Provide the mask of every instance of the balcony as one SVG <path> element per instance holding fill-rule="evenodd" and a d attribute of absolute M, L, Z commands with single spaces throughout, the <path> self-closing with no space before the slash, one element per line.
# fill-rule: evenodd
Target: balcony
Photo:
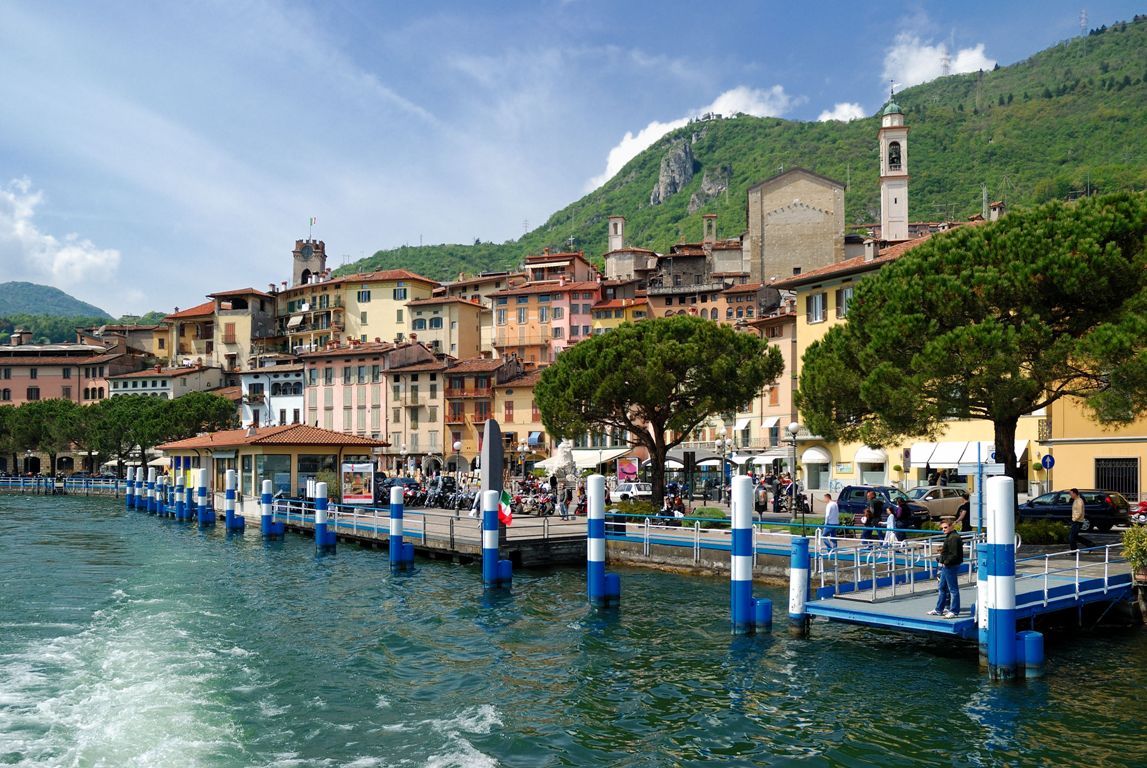
<path fill-rule="evenodd" d="M 477 398 L 493 398 L 493 387 L 456 388 L 447 387 L 445 390 L 445 398 L 450 399 Z"/>
<path fill-rule="evenodd" d="M 467 419 L 466 414 L 454 414 L 448 413 L 445 418 L 445 423 L 449 425 L 463 425 L 467 423 Z"/>
<path fill-rule="evenodd" d="M 247 404 L 263 404 L 266 400 L 266 393 L 249 393 L 243 396 L 243 402 Z"/>

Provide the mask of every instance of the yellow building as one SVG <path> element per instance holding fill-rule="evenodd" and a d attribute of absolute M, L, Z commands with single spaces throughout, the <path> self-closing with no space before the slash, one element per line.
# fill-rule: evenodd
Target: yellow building
<path fill-rule="evenodd" d="M 1055 465 L 1049 470 L 1038 472 L 1045 490 L 1067 489 L 1072 487 L 1111 490 L 1122 493 L 1134 502 L 1141 498 L 1146 480 L 1144 458 L 1147 447 L 1147 419 L 1139 419 L 1126 426 L 1108 427 L 1099 424 L 1090 418 L 1082 403 L 1072 398 L 1063 398 L 1049 406 L 1046 420 L 1041 424 L 1040 437 L 1033 463 L 1051 455 Z"/>
<path fill-rule="evenodd" d="M 650 307 L 647 298 L 622 298 L 599 302 L 593 305 L 591 313 L 591 326 L 593 335 L 597 335 L 616 328 L 624 322 L 633 322 L 648 318 L 650 314 Z"/>
<path fill-rule="evenodd" d="M 482 327 L 490 324 L 491 311 L 480 303 L 469 299 L 445 296 L 437 296 L 430 298 L 412 300 L 407 304 L 410 336 L 420 341 L 436 352 L 446 354 L 459 359 L 478 357 L 482 351 Z"/>
<path fill-rule="evenodd" d="M 401 341 L 410 333 L 411 327 L 407 304 L 412 301 L 430 298 L 434 290 L 439 285 L 436 281 L 405 270 L 398 269 L 352 275 L 331 280 L 340 285 L 343 303 L 346 308 L 346 332 L 348 337 L 364 341 L 379 339 L 386 341 Z"/>
<path fill-rule="evenodd" d="M 511 477 L 520 477 L 537 462 L 548 458 L 555 443 L 546 433 L 534 397 L 534 389 L 541 372 L 534 368 L 505 381 L 498 382 L 494 388 L 494 417 L 499 419 L 505 446 L 505 465 Z"/>
<path fill-rule="evenodd" d="M 861 444 L 829 442 L 802 429 L 797 436 L 797 463 L 803 473 L 805 486 L 810 490 L 835 490 L 847 484 L 900 484 L 909 487 L 928 483 L 930 476 L 943 470 L 953 484 L 966 481 L 957 474 L 960 464 L 975 463 L 977 450 L 983 462 L 993 463 L 994 426 L 990 421 L 976 419 L 947 421 L 938 442 L 908 441 L 898 445 L 876 448 Z M 929 235 L 881 249 L 876 242 L 866 243 L 866 254 L 774 283 L 775 288 L 794 292 L 796 301 L 796 335 L 791 382 L 795 390 L 800 374 L 800 364 L 807 349 L 833 326 L 845 321 L 856 284 L 918 245 L 939 234 Z M 1016 431 L 1017 465 L 1028 467 L 1025 478 L 1039 480 L 1030 466 L 1034 452 L 1033 446 L 1043 414 L 1038 412 L 1021 418 Z M 1025 482 L 1017 490 L 1022 493 L 1029 491 Z"/>

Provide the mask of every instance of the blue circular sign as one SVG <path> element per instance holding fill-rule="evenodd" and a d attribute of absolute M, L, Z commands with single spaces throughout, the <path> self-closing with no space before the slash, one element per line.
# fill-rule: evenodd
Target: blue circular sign
<path fill-rule="evenodd" d="M 1052 455 L 1048 454 L 1041 459 L 1041 463 L 1044 468 L 1049 470 L 1054 467 L 1055 461 Z"/>

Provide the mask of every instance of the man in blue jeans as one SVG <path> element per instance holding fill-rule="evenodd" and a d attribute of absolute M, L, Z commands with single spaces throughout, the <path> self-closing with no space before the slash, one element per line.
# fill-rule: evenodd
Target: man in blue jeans
<path fill-rule="evenodd" d="M 958 617 L 960 610 L 960 595 L 958 581 L 958 571 L 963 559 L 963 544 L 959 531 L 955 530 L 950 521 L 946 519 L 941 522 L 941 529 L 945 536 L 939 557 L 940 569 L 940 579 L 936 607 L 927 614 L 933 616 L 942 615 L 946 620 Z"/>

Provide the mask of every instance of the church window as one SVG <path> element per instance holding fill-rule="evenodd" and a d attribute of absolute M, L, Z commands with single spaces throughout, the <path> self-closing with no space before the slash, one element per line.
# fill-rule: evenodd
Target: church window
<path fill-rule="evenodd" d="M 888 154 L 888 164 L 889 170 L 900 170 L 902 166 L 901 155 L 901 147 L 899 142 L 894 141 L 889 143 Z"/>

